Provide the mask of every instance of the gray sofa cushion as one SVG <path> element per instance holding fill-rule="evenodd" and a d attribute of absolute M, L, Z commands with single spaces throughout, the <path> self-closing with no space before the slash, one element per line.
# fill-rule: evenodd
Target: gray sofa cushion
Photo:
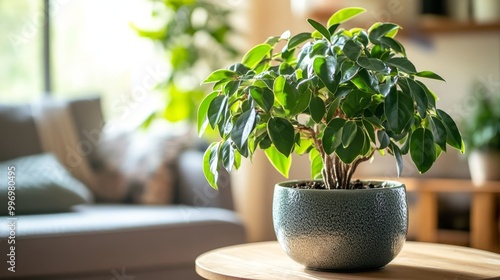
<path fill-rule="evenodd" d="M 209 207 L 219 207 L 232 210 L 234 209 L 230 179 L 230 174 L 228 173 L 222 168 L 218 179 L 218 190 L 212 189 L 204 176 L 201 164 L 203 160 L 203 153 L 196 151 L 186 151 L 180 155 L 178 162 L 178 181 L 179 179 L 177 198 L 177 203 L 196 206 Z"/>
<path fill-rule="evenodd" d="M 13 211 L 16 215 L 23 214 L 34 214 L 69 211 L 73 205 L 85 203 L 89 203 L 93 201 L 93 197 L 89 190 L 79 181 L 73 177 L 59 162 L 54 155 L 49 153 L 26 156 L 6 161 L 0 163 L 0 206 L 0 215 L 6 215 L 10 214 L 7 208 L 8 201 L 7 196 L 14 198 L 13 202 L 15 203 Z M 10 195 L 8 191 L 13 191 L 15 195 Z M 12 169 L 9 174 L 8 169 Z"/>
<path fill-rule="evenodd" d="M 157 268 L 194 267 L 194 259 L 202 253 L 220 247 L 241 243 L 245 241 L 244 227 L 234 212 L 223 209 L 180 206 L 107 205 L 83 205 L 75 207 L 76 212 L 45 215 L 20 216 L 18 220 L 16 255 L 19 259 L 15 275 L 19 277 L 58 275 L 77 275 L 81 273 L 108 273 L 111 280 L 113 269 L 120 271 L 123 267 L 128 271 Z M 11 272 L 4 269 L 0 271 L 0 278 L 12 276 Z M 7 227 L 0 227 L 0 237 L 5 238 L 8 234 Z M 7 242 L 0 242 L 0 252 L 7 252 Z M 6 254 L 0 254 L 0 262 L 6 263 Z"/>
<path fill-rule="evenodd" d="M 0 161 L 3 161 L 23 156 L 41 153 L 42 151 L 41 145 L 34 122 L 30 105 L 10 105 L 0 104 L 0 156 Z"/>

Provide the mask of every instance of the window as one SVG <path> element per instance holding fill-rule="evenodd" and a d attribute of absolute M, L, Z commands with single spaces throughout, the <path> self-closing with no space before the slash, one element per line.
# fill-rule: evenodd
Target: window
<path fill-rule="evenodd" d="M 43 93 L 42 57 L 43 15 L 43 1 L 21 0 L 12 1 L 6 0 L 0 0 L 0 34 L 4 36 L 0 42 L 0 102 L 24 102 L 35 99 Z"/>
<path fill-rule="evenodd" d="M 50 20 L 50 52 L 51 68 L 50 74 L 52 83 L 51 96 L 62 99 L 95 95 L 101 96 L 104 112 L 107 117 L 124 118 L 132 114 L 141 114 L 141 108 L 149 108 L 154 101 L 154 85 L 161 80 L 161 76 L 165 69 L 165 64 L 160 51 L 151 41 L 140 37 L 129 26 L 130 22 L 136 18 L 149 16 L 149 1 L 141 0 L 122 1 L 118 0 L 95 1 L 75 0 L 50 0 L 48 9 Z M 44 38 L 43 1 L 25 0 L 10 1 L 0 0 L 0 29 L 2 34 L 8 34 L 9 40 L 0 40 L 0 60 L 3 64 L 0 71 L 0 102 L 24 102 L 39 99 L 43 94 L 43 51 L 42 46 Z"/>

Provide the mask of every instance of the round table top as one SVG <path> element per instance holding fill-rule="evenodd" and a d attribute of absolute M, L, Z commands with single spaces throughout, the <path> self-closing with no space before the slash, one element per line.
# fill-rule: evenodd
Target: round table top
<path fill-rule="evenodd" d="M 336 273 L 310 270 L 290 259 L 284 252 L 276 241 L 270 242 L 250 243 L 221 248 L 200 255 L 196 260 L 196 271 L 202 277 L 213 280 L 248 279 L 284 279 L 288 280 L 299 279 L 428 279 L 500 279 L 500 254 L 464 247 L 449 245 L 415 242 L 407 242 L 398 256 L 384 268 L 374 271 L 351 273 Z"/>

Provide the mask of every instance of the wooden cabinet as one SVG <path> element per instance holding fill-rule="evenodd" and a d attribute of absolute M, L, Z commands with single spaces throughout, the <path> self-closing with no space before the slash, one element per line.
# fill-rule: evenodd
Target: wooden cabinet
<path fill-rule="evenodd" d="M 439 193 L 450 193 L 459 192 L 470 193 L 472 200 L 470 214 L 470 233 L 468 234 L 469 242 L 471 247 L 500 253 L 499 234 L 500 236 L 500 215 L 499 210 L 500 188 L 500 181 L 488 182 L 484 185 L 480 187 L 475 187 L 470 180 L 450 179 L 427 179 L 401 178 L 397 180 L 405 183 L 408 192 L 412 192 L 418 194 L 417 207 L 418 222 L 417 241 L 437 242 L 451 238 L 461 233 L 442 231 L 438 228 L 438 201 L 437 197 Z"/>

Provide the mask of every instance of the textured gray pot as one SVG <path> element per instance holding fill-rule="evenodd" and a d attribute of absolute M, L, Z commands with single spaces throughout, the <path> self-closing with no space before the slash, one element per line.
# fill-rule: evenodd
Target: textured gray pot
<path fill-rule="evenodd" d="M 286 182 L 275 185 L 273 205 L 273 220 L 275 232 L 279 243 L 286 253 L 294 260 L 310 269 L 325 270 L 336 270 L 349 271 L 377 269 L 386 265 L 400 252 L 406 239 L 408 220 L 408 214 L 405 188 L 404 184 L 396 182 L 386 182 L 387 188 L 351 190 L 309 190 L 289 188 L 295 182 Z"/>

